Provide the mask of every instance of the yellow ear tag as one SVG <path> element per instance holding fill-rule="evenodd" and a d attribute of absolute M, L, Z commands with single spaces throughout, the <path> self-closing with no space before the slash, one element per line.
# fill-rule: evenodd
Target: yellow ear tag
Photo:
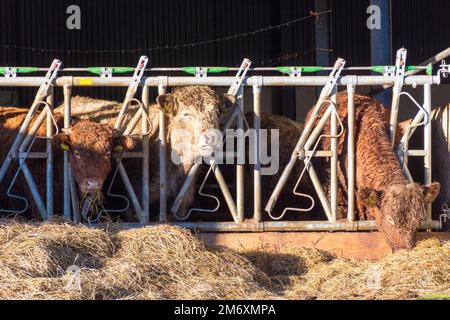
<path fill-rule="evenodd" d="M 169 113 L 170 109 L 170 104 L 166 102 L 164 102 L 164 108 L 163 108 L 165 113 Z"/>
<path fill-rule="evenodd" d="M 60 145 L 62 150 L 69 151 L 70 151 L 70 146 L 64 143 L 60 143 L 62 144 Z"/>
<path fill-rule="evenodd" d="M 368 197 L 367 202 L 368 206 L 372 207 L 376 205 L 376 199 L 374 195 L 372 195 Z"/>
<path fill-rule="evenodd" d="M 119 145 L 118 145 L 113 148 L 113 152 L 118 153 L 124 152 L 123 151 L 123 146 Z"/>

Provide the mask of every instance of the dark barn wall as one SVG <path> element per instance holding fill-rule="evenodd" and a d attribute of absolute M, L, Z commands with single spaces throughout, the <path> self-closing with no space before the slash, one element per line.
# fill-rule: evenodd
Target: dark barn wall
<path fill-rule="evenodd" d="M 331 15 L 323 15 L 318 19 L 330 19 L 330 35 L 331 61 L 340 55 L 347 60 L 349 66 L 370 65 L 370 34 L 366 26 L 368 0 L 198 0 L 0 0 L 0 66 L 32 66 L 47 67 L 53 58 L 58 57 L 69 67 L 107 66 L 134 66 L 139 56 L 145 54 L 149 56 L 151 66 L 220 65 L 237 66 L 244 57 L 250 57 L 258 66 L 299 65 L 314 65 L 316 56 L 315 43 L 315 18 L 310 18 L 278 28 L 240 37 L 233 36 L 307 16 L 316 6 L 318 2 L 325 2 L 332 11 Z M 392 0 L 392 46 L 394 50 L 403 45 L 408 49 L 408 62 L 419 63 L 450 44 L 449 24 L 450 0 Z M 301 98 L 303 94 L 313 100 L 314 93 L 305 89 L 277 88 L 268 90 L 266 105 L 274 112 L 296 118 L 302 117 L 305 102 Z M 92 88 L 75 90 L 76 94 L 90 95 L 95 97 L 122 100 L 126 89 Z M 81 30 L 67 30 L 66 25 L 66 9 L 71 3 L 81 6 Z M 17 94 L 16 104 L 29 105 L 34 97 L 35 89 L 9 89 Z M 229 37 L 229 39 L 190 46 L 172 47 L 176 45 Z"/>
<path fill-rule="evenodd" d="M 1 31 L 0 36 L 0 65 L 9 66 L 30 66 L 47 67 L 55 57 L 63 61 L 66 66 L 75 67 L 102 66 L 134 66 L 142 53 L 150 57 L 150 66 L 224 65 L 238 66 L 243 57 L 249 57 L 258 65 L 279 65 L 280 61 L 271 59 L 282 55 L 300 52 L 308 52 L 303 55 L 283 60 L 289 64 L 314 64 L 314 54 L 311 50 L 314 46 L 314 29 L 313 18 L 280 28 L 240 37 L 233 36 L 309 15 L 309 11 L 314 9 L 313 1 L 275 0 L 222 0 L 218 1 L 200 0 L 95 0 L 37 0 L 33 1 L 19 0 L 0 0 Z M 101 98 L 123 99 L 125 89 L 95 88 L 97 89 L 77 89 L 75 93 L 90 95 Z M 72 4 L 80 5 L 81 11 L 81 30 L 67 30 L 66 25 L 66 8 Z M 31 103 L 35 90 L 31 89 L 19 89 L 19 104 L 24 105 Z M 226 40 L 191 46 L 172 47 L 178 44 L 197 42 L 225 37 L 232 37 Z"/>

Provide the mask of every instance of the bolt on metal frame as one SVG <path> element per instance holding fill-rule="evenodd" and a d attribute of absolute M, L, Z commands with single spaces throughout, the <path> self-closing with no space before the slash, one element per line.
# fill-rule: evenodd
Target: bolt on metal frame
<path fill-rule="evenodd" d="M 261 198 L 260 172 L 261 166 L 259 156 L 254 167 L 255 176 L 254 195 L 255 210 L 253 221 L 231 222 L 177 222 L 176 225 L 207 231 L 275 231 L 314 230 L 371 230 L 376 229 L 375 221 L 354 221 L 354 205 L 352 193 L 354 193 L 354 136 L 350 129 L 348 133 L 349 141 L 349 207 L 348 222 L 336 221 L 332 213 L 330 221 L 262 221 Z M 254 123 L 255 128 L 260 128 L 260 94 L 263 86 L 324 86 L 329 77 L 319 76 L 298 77 L 264 76 L 256 75 L 244 78 L 242 85 L 253 87 L 255 116 Z M 159 94 L 165 93 L 167 87 L 191 85 L 230 86 L 235 79 L 231 77 L 182 77 L 161 76 L 146 78 L 140 83 L 143 87 L 143 100 L 145 105 L 148 100 L 148 87 L 157 87 Z M 67 128 L 70 123 L 70 98 L 71 88 L 75 86 L 100 86 L 127 87 L 130 81 L 131 77 L 100 77 L 96 78 L 86 77 L 73 77 L 63 76 L 53 80 L 54 86 L 64 87 L 65 107 L 66 116 L 64 124 Z M 346 86 L 349 92 L 349 113 L 354 113 L 354 103 L 353 99 L 355 87 L 359 85 L 387 85 L 395 83 L 395 76 L 350 76 L 339 76 L 336 80 L 337 86 Z M 159 118 L 160 156 L 160 211 L 159 218 L 160 222 L 165 222 L 167 218 L 167 206 L 165 194 L 167 181 L 166 172 L 165 118 L 162 113 Z M 424 108 L 428 113 L 431 108 L 431 85 L 440 83 L 440 77 L 431 75 L 414 75 L 404 77 L 403 85 L 412 86 L 424 86 Z M 426 131 L 424 136 L 425 174 L 426 183 L 431 182 L 431 122 L 425 124 Z M 44 78 L 40 77 L 14 78 L 0 78 L 0 86 L 39 86 Z M 64 201 L 64 212 L 67 218 L 70 206 L 67 202 L 68 196 L 75 197 L 76 193 L 67 191 L 73 189 L 74 182 L 70 172 L 70 168 L 65 166 Z M 432 221 L 430 217 L 422 224 L 422 228 L 439 228 L 439 221 Z M 259 137 L 254 143 L 253 148 L 259 151 L 261 146 Z M 354 118 L 352 114 L 348 120 L 349 128 L 353 128 Z M 79 219 L 81 215 L 74 210 L 73 221 Z M 410 156 L 419 153 L 409 149 L 406 155 Z M 148 207 L 144 205 L 144 214 L 149 216 Z M 243 191 L 243 181 L 237 181 L 242 185 L 239 189 Z M 33 196 L 38 191 L 32 189 Z M 47 194 L 53 192 L 47 189 Z M 333 161 L 338 161 L 335 156 Z M 239 196 L 243 199 L 243 193 Z"/>

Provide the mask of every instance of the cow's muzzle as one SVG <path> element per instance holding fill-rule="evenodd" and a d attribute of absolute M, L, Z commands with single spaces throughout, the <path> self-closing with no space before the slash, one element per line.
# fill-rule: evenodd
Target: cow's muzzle
<path fill-rule="evenodd" d="M 222 144 L 222 138 L 220 133 L 215 130 L 210 130 L 200 135 L 198 146 L 200 155 L 204 157 L 207 156 L 211 156 L 213 155 L 215 151 L 219 150 Z"/>
<path fill-rule="evenodd" d="M 103 186 L 103 180 L 99 178 L 94 178 L 90 177 L 92 178 L 87 178 L 83 180 L 83 181 L 79 187 L 81 192 L 84 193 L 90 192 L 101 191 L 101 190 Z"/>

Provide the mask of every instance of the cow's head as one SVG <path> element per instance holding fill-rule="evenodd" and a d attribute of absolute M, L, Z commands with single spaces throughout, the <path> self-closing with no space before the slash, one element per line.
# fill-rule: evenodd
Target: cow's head
<path fill-rule="evenodd" d="M 399 184 L 393 185 L 382 191 L 373 189 L 366 189 L 360 190 L 360 195 L 363 205 L 374 210 L 374 214 L 376 219 L 379 231 L 383 234 L 390 247 L 394 250 L 405 249 L 409 249 L 413 247 L 415 243 L 415 233 L 423 219 L 426 217 L 426 205 L 432 202 L 438 196 L 440 188 L 440 184 L 436 182 L 426 186 L 417 183 Z"/>
<path fill-rule="evenodd" d="M 70 152 L 70 165 L 72 173 L 81 193 L 96 192 L 101 191 L 104 182 L 111 169 L 111 163 L 112 153 L 117 152 L 118 153 L 132 149 L 134 145 L 133 139 L 127 136 L 122 136 L 114 129 L 109 125 L 83 120 L 76 123 L 57 136 L 57 142 L 62 149 Z"/>
<path fill-rule="evenodd" d="M 173 93 L 160 95 L 157 98 L 158 104 L 170 118 L 168 131 L 170 138 L 170 143 L 172 151 L 176 153 L 183 164 L 190 164 L 199 156 L 209 155 L 218 147 L 217 130 L 219 126 L 221 118 L 231 107 L 235 101 L 234 96 L 226 94 L 220 95 L 210 88 L 205 86 L 190 86 L 175 89 Z"/>

